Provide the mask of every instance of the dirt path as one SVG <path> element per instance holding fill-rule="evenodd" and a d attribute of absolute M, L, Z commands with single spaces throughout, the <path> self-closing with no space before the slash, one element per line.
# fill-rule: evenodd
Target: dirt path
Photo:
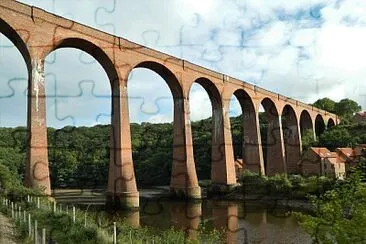
<path fill-rule="evenodd" d="M 18 243 L 14 240 L 16 240 L 12 224 L 8 218 L 0 213 L 0 244 L 15 244 Z"/>

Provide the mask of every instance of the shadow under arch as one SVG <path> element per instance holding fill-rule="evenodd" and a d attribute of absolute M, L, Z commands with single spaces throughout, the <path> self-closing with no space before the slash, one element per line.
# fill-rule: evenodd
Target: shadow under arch
<path fill-rule="evenodd" d="M 169 68 L 162 64 L 154 61 L 143 61 L 131 68 L 129 72 L 137 68 L 144 68 L 152 71 L 159 75 L 167 84 L 173 97 L 173 147 L 172 145 L 173 153 L 173 158 L 170 182 L 170 188 L 172 193 L 178 195 L 183 191 L 186 197 L 193 198 L 200 197 L 200 193 L 193 155 L 192 141 L 190 124 L 186 124 L 186 116 L 189 110 L 189 105 L 188 101 L 183 94 L 183 90 L 179 81 L 175 75 Z"/>
<path fill-rule="evenodd" d="M 31 63 L 31 59 L 29 51 L 26 44 L 15 29 L 13 28 L 7 23 L 2 19 L 0 17 L 0 32 L 8 38 L 16 47 L 19 50 L 23 57 L 26 64 L 29 78 L 27 79 L 30 79 L 32 70 Z"/>
<path fill-rule="evenodd" d="M 285 157 L 286 161 L 287 173 L 295 173 L 293 174 L 299 173 L 298 163 L 301 157 L 301 147 L 299 131 L 298 124 L 298 120 L 295 111 L 291 105 L 288 104 L 284 106 L 281 114 L 282 126 L 283 137 L 285 149 Z"/>
<path fill-rule="evenodd" d="M 327 124 L 327 129 L 328 129 L 335 126 L 335 123 L 333 119 L 331 118 L 329 118 Z"/>
<path fill-rule="evenodd" d="M 315 133 L 318 138 L 323 132 L 324 132 L 326 127 L 325 124 L 323 117 L 319 114 L 318 114 L 315 119 Z"/>
<path fill-rule="evenodd" d="M 245 90 L 240 88 L 234 91 L 233 95 L 238 99 L 241 109 L 242 115 L 243 131 L 242 156 L 244 168 L 257 173 L 264 175 L 264 167 L 262 155 L 260 149 L 259 140 L 259 121 L 258 114 L 256 113 L 254 104 L 251 97 L 249 95 Z"/>
<path fill-rule="evenodd" d="M 93 57 L 102 66 L 108 77 L 113 91 L 113 85 L 119 80 L 119 76 L 117 72 L 116 68 L 114 64 L 114 60 L 111 60 L 109 56 L 104 52 L 102 48 L 99 47 L 93 43 L 87 40 L 79 38 L 65 38 L 58 41 L 50 51 L 44 55 L 45 57 L 49 55 L 53 52 L 59 49 L 64 48 L 73 48 L 78 49 L 87 53 Z M 113 114 L 113 109 L 112 112 Z"/>
<path fill-rule="evenodd" d="M 267 124 L 266 132 L 261 133 L 261 137 L 264 136 L 263 133 L 266 135 L 266 139 L 261 138 L 263 150 L 262 151 L 264 155 L 264 159 L 265 171 L 266 175 L 273 175 L 277 173 L 286 173 L 286 168 L 284 156 L 284 147 L 282 137 L 282 130 L 280 118 L 275 104 L 270 98 L 266 97 L 267 98 L 262 99 L 261 103 L 265 111 L 264 114 Z"/>
<path fill-rule="evenodd" d="M 307 133 L 312 133 L 312 134 L 314 138 L 313 123 L 311 117 L 308 111 L 307 110 L 303 110 L 300 115 L 300 126 L 301 138 L 303 138 L 306 134 Z"/>
<path fill-rule="evenodd" d="M 123 96 L 123 90 L 120 85 L 120 77 L 115 66 L 114 62 L 105 52 L 102 48 L 87 40 L 79 38 L 67 37 L 57 41 L 52 49 L 46 50 L 45 49 L 43 54 L 44 59 L 55 51 L 66 48 L 71 48 L 85 52 L 94 58 L 102 68 L 109 80 L 109 88 L 111 92 L 111 119 L 109 151 L 110 158 L 109 167 L 109 176 L 116 176 L 114 179 L 108 178 L 108 194 L 111 193 L 119 192 L 122 187 L 119 185 L 121 176 L 117 173 L 111 171 L 116 171 L 117 167 L 121 165 L 120 155 L 122 150 L 121 141 L 121 118 L 120 113 L 121 109 L 121 105 L 120 101 Z M 57 140 L 57 134 L 55 134 L 54 140 Z M 128 161 L 127 163 L 125 167 L 130 167 Z M 95 184 L 92 179 L 90 183 Z M 132 181 L 134 181 L 133 177 Z"/>
<path fill-rule="evenodd" d="M 0 18 L 0 31 L 5 37 L 9 39 L 21 54 L 25 63 L 27 69 L 28 81 L 27 80 L 28 89 L 30 89 L 31 82 L 32 78 L 32 62 L 31 58 L 30 53 L 24 40 L 20 37 L 19 32 L 27 32 L 24 30 L 17 30 L 10 26 L 7 22 Z M 32 187 L 36 185 L 35 181 L 40 181 L 44 179 L 39 179 L 33 180 L 34 176 L 33 172 L 35 167 L 31 167 L 30 163 L 31 135 L 30 131 L 31 123 L 30 125 L 31 120 L 30 111 L 31 98 L 28 94 L 28 98 L 26 99 L 27 115 L 26 143 L 26 162 L 24 178 L 24 185 L 27 187 Z M 28 35 L 29 38 L 29 32 Z"/>
<path fill-rule="evenodd" d="M 182 88 L 177 78 L 172 71 L 171 72 L 168 68 L 161 64 L 157 62 L 151 61 L 144 61 L 140 63 L 139 63 L 131 69 L 131 71 L 136 68 L 145 68 L 150 70 L 156 73 L 165 80 L 171 91 L 173 98 L 178 98 L 182 99 L 183 97 L 183 93 Z"/>

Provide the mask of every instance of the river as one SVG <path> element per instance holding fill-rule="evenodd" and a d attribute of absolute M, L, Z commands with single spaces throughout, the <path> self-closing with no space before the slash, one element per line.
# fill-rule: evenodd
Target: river
<path fill-rule="evenodd" d="M 302 228 L 297 222 L 296 217 L 291 213 L 290 209 L 266 204 L 260 204 L 255 201 L 212 200 L 206 199 L 199 201 L 172 200 L 164 197 L 159 197 L 164 194 L 165 189 L 144 189 L 140 191 L 140 209 L 137 211 L 127 211 L 115 213 L 119 219 L 126 219 L 132 226 L 147 226 L 159 229 L 168 229 L 172 227 L 184 231 L 188 238 L 194 238 L 197 234 L 197 229 L 200 223 L 204 223 L 206 229 L 216 229 L 223 230 L 225 238 L 227 243 L 303 243 L 301 244 L 311 243 L 311 238 Z M 55 193 L 57 201 L 61 203 L 68 203 L 91 204 L 96 205 L 104 203 L 104 197 L 99 193 L 92 194 L 86 190 L 81 193 L 73 191 L 71 194 L 66 189 Z M 97 208 L 92 207 L 89 211 L 96 211 Z"/>

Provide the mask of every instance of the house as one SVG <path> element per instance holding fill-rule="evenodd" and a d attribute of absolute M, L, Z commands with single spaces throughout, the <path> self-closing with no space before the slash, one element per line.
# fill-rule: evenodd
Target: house
<path fill-rule="evenodd" d="M 359 112 L 355 114 L 353 118 L 354 122 L 358 123 L 365 122 L 366 122 L 366 112 Z"/>
<path fill-rule="evenodd" d="M 303 175 L 308 176 L 315 175 L 320 176 L 324 176 L 335 177 L 341 179 L 345 178 L 345 162 L 342 157 L 340 159 L 340 154 L 344 152 L 349 153 L 344 150 L 340 150 L 340 152 L 331 152 L 326 148 L 322 148 L 312 147 L 304 153 L 300 162 L 299 163 L 300 170 Z"/>

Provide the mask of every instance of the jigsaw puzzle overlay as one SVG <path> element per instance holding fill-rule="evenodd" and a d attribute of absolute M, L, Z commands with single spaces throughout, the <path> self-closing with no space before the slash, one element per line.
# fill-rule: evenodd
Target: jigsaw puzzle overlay
<path fill-rule="evenodd" d="M 351 86 L 344 86 L 347 72 L 330 74 L 334 66 L 326 66 L 332 49 L 322 49 L 326 33 L 331 36 L 335 30 L 323 26 L 330 11 L 339 11 L 348 4 L 336 2 L 329 4 L 319 0 L 300 1 L 296 4 L 283 1 L 277 4 L 242 0 L 220 1 L 187 1 L 173 4 L 167 1 L 135 3 L 114 0 L 73 2 L 71 7 L 68 1 L 28 1 L 20 1 L 37 7 L 117 36 L 125 37 L 130 40 L 213 70 L 244 80 L 264 88 L 308 103 L 344 90 L 342 94 L 353 98 L 361 103 L 366 103 L 361 80 L 353 82 Z M 49 133 L 49 159 L 60 159 L 63 150 L 70 150 L 73 135 L 89 137 L 93 140 L 109 141 L 109 129 L 104 128 L 106 136 L 96 139 L 77 127 L 110 124 L 112 96 L 108 77 L 102 66 L 91 55 L 79 50 L 66 48 L 54 51 L 46 57 L 45 65 L 47 125 L 56 129 Z M 140 208 L 139 216 L 147 218 L 170 212 L 172 222 L 177 221 L 186 231 L 197 230 L 198 225 L 180 223 L 180 219 L 196 220 L 208 215 L 214 219 L 225 211 L 224 223 L 216 223 L 226 228 L 226 233 L 238 242 L 249 243 L 252 236 L 275 235 L 274 233 L 262 233 L 249 219 L 257 210 L 255 206 L 244 206 L 229 202 L 205 201 L 200 205 L 183 202 L 171 205 L 164 197 L 145 198 Z M 135 68 L 128 77 L 128 98 L 130 119 L 132 123 L 139 123 L 144 128 L 139 131 L 131 124 L 132 142 L 136 137 L 148 141 L 144 134 L 158 134 L 153 125 L 145 123 L 171 123 L 173 119 L 173 95 L 167 82 L 159 75 L 148 69 Z M 27 72 L 21 55 L 10 41 L 1 35 L 0 52 L 0 74 L 1 81 L 0 100 L 1 104 L 0 127 L 26 125 Z M 209 95 L 201 85 L 193 84 L 189 96 L 191 122 L 212 117 L 212 105 Z M 280 201 L 275 200 L 269 209 L 262 210 L 264 222 L 281 217 L 291 219 L 290 196 L 284 195 Z M 109 145 L 95 143 L 89 153 L 102 162 L 94 170 L 108 172 L 103 160 L 109 160 Z M 158 135 L 157 140 L 145 144 L 153 148 L 154 144 L 172 145 L 173 127 L 162 129 L 166 133 Z M 92 193 L 98 195 L 101 180 L 86 177 L 77 180 L 85 183 L 85 188 L 96 187 Z M 229 117 L 242 115 L 240 102 L 233 96 L 230 103 Z M 1 145 L 5 148 L 12 148 L 27 131 L 22 126 L 13 131 L 11 145 Z M 192 126 L 195 155 L 199 160 L 200 148 L 211 142 L 195 140 L 198 126 Z M 266 140 L 268 146 L 276 144 L 276 126 L 266 134 L 274 136 Z M 279 116 L 273 107 L 263 105 L 259 111 Z M 173 159 L 171 147 L 161 148 L 167 158 Z M 241 155 L 242 141 L 234 141 L 233 148 L 239 148 L 237 154 Z M 213 209 L 209 215 L 195 210 L 205 208 Z M 290 139 L 293 131 L 289 126 L 283 129 Z M 303 234 L 296 229 L 286 240 Z M 293 115 L 289 113 L 281 114 L 290 120 Z M 174 7 L 181 12 L 174 12 L 166 9 Z M 349 24 L 359 20 L 343 19 Z M 147 160 L 140 155 L 134 161 Z M 165 180 L 169 180 L 171 171 L 167 171 Z M 204 128 L 210 137 L 211 128 Z M 277 206 L 284 207 L 286 211 L 279 211 Z M 154 157 L 154 151 L 149 150 L 149 156 Z M 70 141 L 65 140 L 65 134 L 69 134 Z M 287 141 L 290 146 L 299 142 Z M 139 168 L 137 174 L 142 175 L 143 169 Z M 73 160 L 78 160 L 77 149 Z M 253 200 L 260 202 L 263 195 Z M 195 162 L 199 171 L 200 162 Z M 164 139 L 172 143 L 163 144 Z M 249 140 L 246 145 L 255 144 Z M 133 151 L 134 158 L 139 152 Z M 273 232 L 281 232 L 274 227 Z M 171 166 L 162 170 L 171 170 Z M 243 116 L 250 116 L 244 111 Z"/>

